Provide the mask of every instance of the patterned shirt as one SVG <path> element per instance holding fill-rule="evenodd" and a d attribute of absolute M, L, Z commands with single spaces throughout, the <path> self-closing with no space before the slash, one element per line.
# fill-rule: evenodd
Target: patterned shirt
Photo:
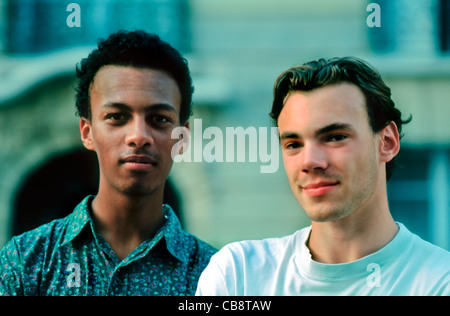
<path fill-rule="evenodd" d="M 215 249 L 187 232 L 183 231 L 177 218 L 170 206 L 164 204 L 165 223 L 151 239 L 145 241 L 121 261 L 103 237 L 95 232 L 93 222 L 89 213 L 91 202 L 94 196 L 88 196 L 76 207 L 73 213 L 62 219 L 56 220 L 13 238 L 0 252 L 0 296 L 5 295 L 194 295 L 199 277 L 214 253 Z"/>

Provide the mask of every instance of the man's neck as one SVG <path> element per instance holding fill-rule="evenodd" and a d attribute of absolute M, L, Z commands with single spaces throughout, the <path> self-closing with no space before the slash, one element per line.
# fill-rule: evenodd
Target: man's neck
<path fill-rule="evenodd" d="M 100 192 L 92 202 L 93 218 L 97 232 L 106 240 L 121 260 L 123 259 L 144 241 L 153 236 L 156 232 L 163 224 L 164 218 L 162 207 L 162 194 L 157 194 L 141 197 L 133 196 L 117 193 L 111 196 Z"/>
<path fill-rule="evenodd" d="M 388 210 L 380 213 L 373 212 L 373 216 L 369 216 L 361 218 L 360 214 L 352 214 L 340 220 L 327 222 L 312 222 L 312 227 L 310 236 L 306 244 L 310 250 L 313 260 L 323 263 L 331 264 L 346 263 L 354 261 L 373 253 L 379 250 L 391 241 L 395 236 L 398 231 L 398 226 L 393 219 Z"/>

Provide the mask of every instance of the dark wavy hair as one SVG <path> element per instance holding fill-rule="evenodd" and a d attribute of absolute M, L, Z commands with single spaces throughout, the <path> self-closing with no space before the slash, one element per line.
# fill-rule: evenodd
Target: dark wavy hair
<path fill-rule="evenodd" d="M 322 59 L 315 61 L 308 62 L 302 65 L 293 67 L 283 72 L 276 80 L 274 86 L 274 97 L 271 111 L 269 115 L 273 118 L 276 125 L 281 111 L 284 105 L 285 97 L 292 91 L 308 91 L 329 85 L 345 82 L 352 83 L 359 87 L 365 96 L 368 115 L 370 125 L 374 133 L 378 133 L 384 128 L 392 122 L 396 123 L 401 138 L 402 125 L 410 122 L 412 118 L 411 116 L 406 120 L 402 120 L 402 114 L 395 104 L 391 97 L 391 90 L 383 81 L 378 71 L 366 62 L 355 57 L 346 57 L 342 58 Z M 395 158 L 386 164 L 386 171 L 387 181 L 391 178 L 395 163 Z"/>
<path fill-rule="evenodd" d="M 179 88 L 181 96 L 180 123 L 185 123 L 192 113 L 192 95 L 194 90 L 187 60 L 174 48 L 167 43 L 161 40 L 157 35 L 151 34 L 139 30 L 137 31 L 121 31 L 111 34 L 106 40 L 101 38 L 98 42 L 98 48 L 92 51 L 87 58 L 82 59 L 81 63 L 76 68 L 76 74 L 79 81 L 76 89 L 76 101 L 77 115 L 85 118 L 90 119 L 91 115 L 90 102 L 90 86 L 96 74 L 100 68 L 106 65 L 111 65 L 130 66 L 138 68 L 150 68 L 164 71 L 171 75 L 176 82 Z"/>

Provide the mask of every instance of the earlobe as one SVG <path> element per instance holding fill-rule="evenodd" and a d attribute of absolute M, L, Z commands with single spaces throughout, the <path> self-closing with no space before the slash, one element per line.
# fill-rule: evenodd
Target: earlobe
<path fill-rule="evenodd" d="M 398 153 L 400 149 L 400 139 L 398 129 L 396 123 L 392 122 L 384 128 L 380 133 L 381 140 L 380 145 L 380 156 L 383 162 L 387 162 L 391 161 Z"/>
<path fill-rule="evenodd" d="M 181 147 L 180 145 L 179 155 L 185 153 L 190 143 L 190 128 L 189 121 L 187 121 L 182 128 L 183 128 L 183 133 L 180 134 L 179 139 Z"/>
<path fill-rule="evenodd" d="M 81 139 L 83 143 L 84 146 L 89 150 L 95 150 L 92 139 L 91 134 L 91 124 L 89 120 L 85 118 L 81 118 L 80 121 L 80 129 Z"/>

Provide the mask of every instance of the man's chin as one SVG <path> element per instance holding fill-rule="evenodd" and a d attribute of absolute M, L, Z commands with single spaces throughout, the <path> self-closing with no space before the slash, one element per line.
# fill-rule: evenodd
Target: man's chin
<path fill-rule="evenodd" d="M 123 194 L 135 197 L 142 197 L 149 196 L 153 194 L 159 190 L 156 188 L 135 184 L 137 185 L 133 185 L 123 188 L 121 190 Z"/>
<path fill-rule="evenodd" d="M 323 208 L 319 209 L 305 209 L 306 215 L 312 220 L 310 221 L 319 222 L 327 222 L 340 220 L 348 215 L 348 213 L 346 210 L 331 208 Z"/>

